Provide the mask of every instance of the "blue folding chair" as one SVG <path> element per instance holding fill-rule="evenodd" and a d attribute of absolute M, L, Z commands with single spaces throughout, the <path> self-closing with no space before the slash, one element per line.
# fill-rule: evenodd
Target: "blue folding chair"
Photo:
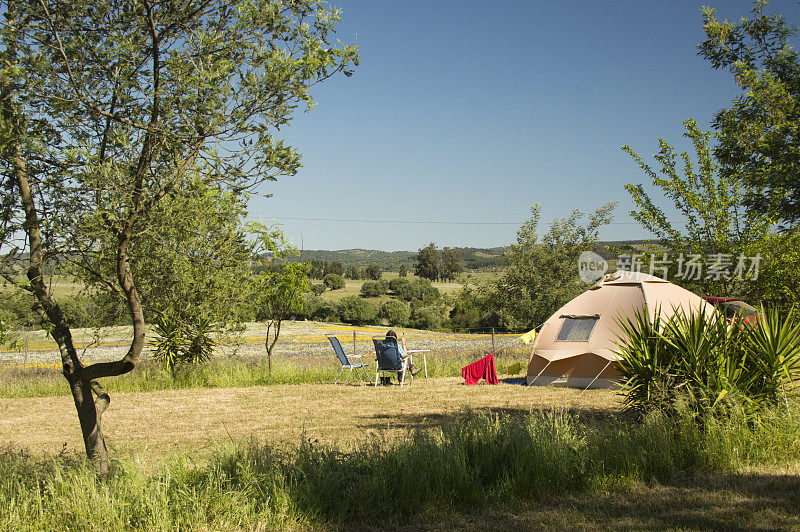
<path fill-rule="evenodd" d="M 413 384 L 413 374 L 409 371 L 407 372 L 408 363 L 410 362 L 410 357 L 403 358 L 400 354 L 400 350 L 396 339 L 391 337 L 377 336 L 373 338 L 376 355 L 376 373 L 375 386 L 378 386 L 379 376 L 380 372 L 392 372 L 397 374 L 402 388 L 403 384 L 404 386 L 406 373 L 411 376 L 411 381 Z"/>
<path fill-rule="evenodd" d="M 349 369 L 348 374 L 343 384 L 346 384 L 351 374 L 355 370 L 360 382 L 364 382 L 359 374 L 358 369 L 362 371 L 366 380 L 370 380 L 369 379 L 364 368 L 370 364 L 359 360 L 364 356 L 354 354 L 349 357 L 345 354 L 344 350 L 338 338 L 333 335 L 326 335 L 332 346 L 341 364 L 340 372 L 337 376 L 335 383 L 336 385 L 342 373 L 345 369 Z"/>

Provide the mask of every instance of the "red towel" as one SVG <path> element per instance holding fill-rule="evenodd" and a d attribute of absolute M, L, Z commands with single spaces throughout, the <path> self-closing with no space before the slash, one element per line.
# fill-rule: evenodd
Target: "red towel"
<path fill-rule="evenodd" d="M 467 385 L 475 385 L 482 377 L 488 384 L 499 384 L 499 380 L 497 376 L 495 364 L 494 353 L 490 354 L 479 360 L 462 368 L 462 375 L 465 380 Z"/>

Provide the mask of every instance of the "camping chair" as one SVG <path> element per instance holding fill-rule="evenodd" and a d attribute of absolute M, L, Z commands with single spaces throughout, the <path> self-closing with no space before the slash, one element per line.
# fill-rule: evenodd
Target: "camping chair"
<path fill-rule="evenodd" d="M 408 356 L 402 359 L 396 338 L 391 337 L 377 336 L 373 338 L 376 355 L 376 374 L 375 385 L 377 388 L 380 372 L 388 372 L 397 373 L 402 387 L 404 385 L 406 373 L 411 376 L 411 381 L 413 384 L 413 375 L 406 371 L 411 357 Z"/>
<path fill-rule="evenodd" d="M 349 357 L 345 354 L 344 350 L 338 338 L 333 335 L 326 335 L 332 346 L 341 364 L 341 368 L 334 384 L 337 384 L 342 373 L 345 369 L 349 369 L 348 374 L 343 384 L 346 384 L 353 370 L 355 369 L 361 383 L 363 381 L 358 371 L 359 367 L 363 373 L 366 380 L 370 380 L 364 368 L 370 363 L 361 362 L 360 359 L 364 356 L 354 354 Z M 355 359 L 352 361 L 349 359 Z"/>

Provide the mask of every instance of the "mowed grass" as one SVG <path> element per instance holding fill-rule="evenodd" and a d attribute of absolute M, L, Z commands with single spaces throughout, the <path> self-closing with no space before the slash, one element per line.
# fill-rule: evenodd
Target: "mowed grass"
<path fill-rule="evenodd" d="M 415 429 L 434 429 L 464 409 L 518 416 L 549 409 L 567 409 L 593 416 L 618 412 L 620 405 L 617 395 L 611 390 L 589 390 L 580 398 L 574 389 L 533 387 L 515 384 L 465 386 L 460 378 L 415 378 L 412 385 L 373 386 L 369 385 L 295 384 L 230 388 L 194 388 L 148 392 L 114 393 L 102 421 L 109 445 L 115 456 L 131 456 L 139 463 L 155 465 L 176 450 L 201 460 L 220 443 L 252 438 L 273 442 L 296 443 L 310 439 L 347 448 L 370 436 L 395 438 Z M 63 449 L 79 451 L 83 445 L 71 397 L 65 396 L 25 398 L 0 398 L 0 440 L 16 448 L 26 448 L 34 452 L 58 453 Z"/>

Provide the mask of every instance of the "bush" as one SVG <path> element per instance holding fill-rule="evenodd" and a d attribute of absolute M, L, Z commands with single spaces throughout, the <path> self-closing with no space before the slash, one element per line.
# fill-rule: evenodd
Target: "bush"
<path fill-rule="evenodd" d="M 11 294 L 0 294 L 0 316 L 6 323 L 9 328 L 14 329 L 24 326 L 29 326 L 39 324 L 41 320 L 37 314 L 32 310 L 33 306 L 33 296 L 27 292 L 17 291 Z"/>
<path fill-rule="evenodd" d="M 411 280 L 410 282 L 407 278 L 398 277 L 392 279 L 388 281 L 388 289 L 397 295 L 398 295 L 399 291 L 404 287 L 411 284 Z"/>
<path fill-rule="evenodd" d="M 426 279 L 416 279 L 412 281 L 402 279 L 390 281 L 390 288 L 394 283 L 393 290 L 398 298 L 408 301 L 416 299 L 429 303 L 436 301 L 440 298 L 440 291 L 435 287 L 433 287 L 430 281 Z"/>
<path fill-rule="evenodd" d="M 345 288 L 345 281 L 340 275 L 336 274 L 326 274 L 323 280 L 324 285 L 331 290 L 337 290 Z"/>
<path fill-rule="evenodd" d="M 87 298 L 80 296 L 67 296 L 60 299 L 58 302 L 66 321 L 71 328 L 78 328 L 89 327 L 93 325 L 103 325 L 105 324 L 93 323 L 95 320 L 90 319 L 89 311 L 87 310 L 88 302 Z"/>
<path fill-rule="evenodd" d="M 89 299 L 87 305 L 87 311 L 91 318 L 93 324 L 103 326 L 130 325 L 130 317 L 129 310 L 125 301 L 116 294 L 110 292 L 94 293 Z M 155 320 L 155 316 L 150 316 L 146 313 L 145 318 Z"/>
<path fill-rule="evenodd" d="M 340 301 L 338 308 L 340 319 L 345 323 L 357 325 L 363 325 L 375 323 L 377 316 L 377 310 L 375 306 L 369 302 L 358 296 L 347 296 Z"/>
<path fill-rule="evenodd" d="M 379 265 L 371 264 L 366 267 L 364 271 L 365 277 L 376 281 L 381 279 L 382 274 L 382 270 Z"/>
<path fill-rule="evenodd" d="M 331 301 L 327 301 L 323 300 L 314 308 L 310 318 L 316 321 L 331 322 L 337 322 L 340 320 L 339 309 L 338 305 Z"/>
<path fill-rule="evenodd" d="M 407 326 L 410 316 L 410 310 L 405 303 L 396 299 L 389 299 L 382 304 L 379 310 L 379 317 L 387 322 L 388 325 L 399 326 Z"/>
<path fill-rule="evenodd" d="M 658 314 L 652 322 L 643 311 L 622 322 L 624 336 L 620 343 L 620 372 L 625 380 L 625 401 L 630 409 L 641 412 L 657 409 L 673 411 L 687 408 L 695 413 L 728 416 L 734 411 L 741 411 L 748 417 L 757 417 L 765 408 L 786 404 L 785 389 L 792 389 L 800 374 L 800 324 L 792 311 L 782 318 L 775 309 L 762 314 L 756 322 L 747 323 L 743 318 L 728 322 L 721 313 L 708 314 L 703 312 L 688 314 L 678 313 L 669 320 L 662 320 Z"/>
<path fill-rule="evenodd" d="M 311 285 L 311 292 L 315 295 L 320 295 L 326 291 L 326 287 L 324 284 L 320 283 L 316 283 Z"/>
<path fill-rule="evenodd" d="M 377 281 L 367 281 L 362 284 L 361 291 L 361 297 L 379 297 L 385 293 L 385 289 L 382 283 Z"/>
<path fill-rule="evenodd" d="M 439 330 L 443 328 L 444 321 L 443 311 L 444 309 L 437 306 L 427 306 L 417 305 L 412 307 L 410 319 L 411 326 L 418 329 Z"/>

